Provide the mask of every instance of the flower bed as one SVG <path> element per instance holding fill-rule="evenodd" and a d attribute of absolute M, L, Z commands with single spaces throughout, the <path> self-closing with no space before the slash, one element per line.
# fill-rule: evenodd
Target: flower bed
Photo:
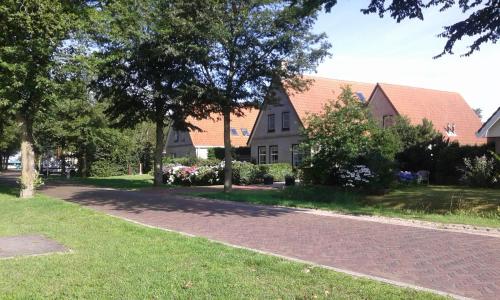
<path fill-rule="evenodd" d="M 163 183 L 166 184 L 183 185 L 187 186 L 192 185 L 208 185 L 221 184 L 223 177 L 223 165 L 219 164 L 214 166 L 193 166 L 171 165 L 164 166 L 163 171 Z"/>

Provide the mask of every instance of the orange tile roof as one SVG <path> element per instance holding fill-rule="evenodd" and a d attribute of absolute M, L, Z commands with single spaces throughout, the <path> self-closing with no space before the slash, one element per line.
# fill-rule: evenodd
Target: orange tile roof
<path fill-rule="evenodd" d="M 211 114 L 209 118 L 200 120 L 197 120 L 192 118 L 188 118 L 187 121 L 195 126 L 199 127 L 203 131 L 190 131 L 190 136 L 194 146 L 203 146 L 224 147 L 223 124 L 222 116 L 218 114 Z M 246 147 L 249 136 L 243 136 L 241 129 L 246 128 L 250 134 L 258 114 L 259 110 L 257 109 L 244 109 L 244 115 L 239 117 L 233 114 L 231 116 L 231 128 L 235 128 L 238 132 L 238 136 L 231 135 L 231 144 L 236 147 Z"/>
<path fill-rule="evenodd" d="M 453 141 L 457 141 L 462 144 L 481 144 L 485 143 L 485 139 L 476 137 L 475 133 L 482 124 L 480 119 L 465 101 L 460 94 L 453 92 L 442 91 L 398 85 L 379 83 L 378 85 L 389 99 L 399 114 L 407 116 L 413 124 L 420 124 L 424 118 L 432 121 L 434 128 L 442 133 L 446 138 L 447 136 L 445 128 L 448 123 L 454 123 L 457 136 L 448 138 Z"/>
<path fill-rule="evenodd" d="M 322 112 L 325 104 L 333 100 L 336 100 L 342 91 L 342 87 L 349 85 L 354 93 L 361 92 L 364 96 L 367 102 L 375 86 L 375 84 L 341 80 L 332 79 L 313 76 L 304 76 L 305 79 L 312 79 L 313 81 L 308 90 L 303 92 L 299 92 L 291 90 L 287 91 L 290 100 L 303 124 L 309 114 L 318 114 Z"/>

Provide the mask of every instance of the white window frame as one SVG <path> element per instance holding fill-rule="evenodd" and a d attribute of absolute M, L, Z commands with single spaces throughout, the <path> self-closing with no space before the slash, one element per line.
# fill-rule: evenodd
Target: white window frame
<path fill-rule="evenodd" d="M 269 148 L 269 163 L 271 164 L 278 163 L 279 161 L 279 149 L 278 145 L 270 145 Z M 273 153 L 274 149 L 276 151 Z"/>
<path fill-rule="evenodd" d="M 266 164 L 267 156 L 267 147 L 265 146 L 258 146 L 257 151 L 257 158 L 258 164 Z M 263 152 L 261 151 L 262 149 L 263 151 Z"/>

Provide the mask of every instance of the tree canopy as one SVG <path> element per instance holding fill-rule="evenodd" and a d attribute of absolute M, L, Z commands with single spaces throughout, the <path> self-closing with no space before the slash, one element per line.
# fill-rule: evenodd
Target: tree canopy
<path fill-rule="evenodd" d="M 21 197 L 31 197 L 34 191 L 35 171 L 35 156 L 33 146 L 33 121 L 38 112 L 46 107 L 55 100 L 54 93 L 54 84 L 51 71 L 57 59 L 57 53 L 66 48 L 71 48 L 71 37 L 82 25 L 81 21 L 85 18 L 87 8 L 91 1 L 61 1 L 41 0 L 25 1 L 5 0 L 0 3 L 0 110 L 5 115 L 15 115 L 21 127 L 22 174 L 21 179 Z"/>
<path fill-rule="evenodd" d="M 191 12 L 179 10 L 180 2 L 174 1 L 151 1 L 147 3 L 134 1 L 119 1 L 112 4 L 103 11 L 105 16 L 109 19 L 109 26 L 102 31 L 98 39 L 100 50 L 97 56 L 102 61 L 96 84 L 101 99 L 110 100 L 111 104 L 107 110 L 108 115 L 115 119 L 117 124 L 124 127 L 133 126 L 145 120 L 154 122 L 156 126 L 156 139 L 154 163 L 155 185 L 162 185 L 162 156 L 165 143 L 165 126 L 185 129 L 190 126 L 185 122 L 188 116 L 202 118 L 206 116 L 205 106 L 200 102 L 203 98 L 197 97 L 195 73 L 190 62 L 196 54 L 197 47 L 193 46 L 194 40 L 186 30 L 186 17 Z M 120 11 L 115 15 L 113 11 Z"/>
<path fill-rule="evenodd" d="M 231 190 L 231 159 L 230 114 L 241 115 L 244 108 L 258 107 L 266 97 L 272 97 L 271 84 L 285 82 L 295 89 L 303 88 L 305 83 L 299 79 L 304 72 L 314 70 L 317 65 L 328 53 L 329 45 L 324 34 L 314 34 L 312 29 L 316 16 L 316 11 L 312 10 L 303 15 L 303 9 L 286 6 L 280 1 L 257 0 L 237 1 L 212 0 L 214 1 L 195 1 L 189 4 L 185 4 L 185 8 L 197 12 L 195 19 L 193 19 L 194 33 L 202 51 L 192 60 L 201 97 L 209 100 L 211 110 L 220 114 L 224 121 L 225 171 L 225 190 Z"/>

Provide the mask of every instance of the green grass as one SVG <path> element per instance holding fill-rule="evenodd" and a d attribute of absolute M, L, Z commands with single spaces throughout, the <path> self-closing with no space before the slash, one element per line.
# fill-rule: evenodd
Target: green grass
<path fill-rule="evenodd" d="M 102 187 L 107 187 L 121 189 L 137 189 L 144 188 L 153 187 L 153 176 L 146 174 L 142 175 L 128 175 L 105 177 L 92 177 L 86 178 L 74 177 L 69 180 L 58 176 L 56 177 L 49 177 L 48 181 L 57 181 L 72 182 L 76 183 L 92 185 Z M 166 185 L 162 185 L 162 187 L 170 187 Z"/>
<path fill-rule="evenodd" d="M 301 187 L 290 187 L 283 190 L 240 191 L 236 190 L 228 194 L 221 192 L 215 192 L 197 193 L 198 196 L 214 199 L 219 199 L 268 205 L 276 205 L 292 207 L 321 209 L 341 212 L 350 214 L 375 215 L 432 221 L 436 222 L 464 224 L 479 226 L 500 227 L 500 189 L 480 189 L 450 186 L 420 186 L 400 187 L 385 195 L 379 196 L 371 196 L 343 191 L 328 187 Z"/>
<path fill-rule="evenodd" d="M 73 253 L 0 260 L 0 298 L 15 299 L 72 298 L 99 299 L 147 299 L 168 298 L 197 299 L 202 298 L 233 299 L 248 298 L 259 299 L 328 298 L 361 299 L 425 299 L 440 298 L 435 295 L 397 287 L 365 279 L 354 278 L 347 275 L 241 249 L 232 248 L 200 238 L 192 238 L 134 224 L 70 203 L 40 195 L 30 200 L 22 200 L 15 197 L 16 190 L 0 187 L 0 236 L 11 236 L 23 234 L 41 234 L 58 241 L 72 249 Z"/>

